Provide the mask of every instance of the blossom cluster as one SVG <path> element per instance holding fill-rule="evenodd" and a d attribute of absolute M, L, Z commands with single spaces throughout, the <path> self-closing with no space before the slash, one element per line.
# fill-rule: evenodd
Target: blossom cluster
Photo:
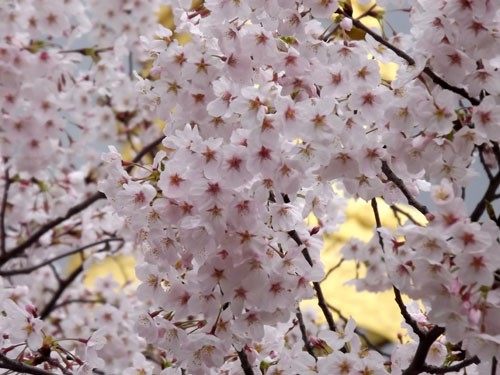
<path fill-rule="evenodd" d="M 499 125 L 497 104 L 497 59 L 490 47 L 497 39 L 498 16 L 491 2 L 420 2 L 412 9 L 412 36 L 393 35 L 386 44 L 370 31 L 364 41 L 348 40 L 348 21 L 324 28 L 331 14 L 337 11 L 339 19 L 349 16 L 337 2 L 302 1 L 290 6 L 278 1 L 221 2 L 207 1 L 194 10 L 187 2 L 174 2 L 177 30 L 190 33 L 191 41 L 181 45 L 164 29 L 160 39 L 146 41 L 154 59 L 150 80 L 140 80 L 139 86 L 149 102 L 157 103 L 154 114 L 166 122 L 165 150 L 156 155 L 155 164 L 131 178 L 123 172 L 117 152 L 108 153 L 116 183 L 107 181 L 102 190 L 139 231 L 146 248 L 145 263 L 137 269 L 142 291 L 161 312 L 150 319 L 147 340 L 168 350 L 191 373 L 206 373 L 211 367 L 220 367 L 224 354 L 249 348 L 264 338 L 265 327 L 290 318 L 299 301 L 310 294 L 310 283 L 322 279 L 318 256 L 321 240 L 316 234 L 334 231 L 341 220 L 338 194 L 330 187 L 335 183 L 349 196 L 413 204 L 429 217 L 429 225 L 408 224 L 392 235 L 380 227 L 374 250 L 345 253 L 368 267 L 366 278 L 354 281 L 358 288 L 378 291 L 391 286 L 426 304 L 424 319 L 415 329 L 421 340 L 435 332 L 446 333 L 440 342 L 460 347 L 470 357 L 478 356 L 484 368 L 493 364 L 498 353 L 498 299 L 494 275 L 499 266 L 499 225 L 492 220 L 479 221 L 484 207 L 470 216 L 457 192 L 467 187 L 473 175 L 471 164 L 479 151 L 484 159 L 489 149 L 488 163 L 484 163 L 493 188 L 497 186 Z M 400 65 L 396 80 L 389 82 L 380 77 L 379 64 L 391 61 Z M 413 198 L 430 186 L 437 208 L 432 213 Z M 410 362 L 407 349 L 395 351 L 393 373 Z M 304 219 L 312 213 L 318 218 L 319 228 L 305 228 Z M 309 367 L 313 373 L 321 373 L 328 355 Z M 183 328 L 164 328 L 166 318 Z M 196 328 L 186 335 L 184 323 Z M 425 365 L 444 365 L 445 357 L 440 360 Z M 386 371 L 380 361 L 373 371 Z M 192 339 L 201 345 L 190 349 Z M 276 363 L 291 361 L 279 356 Z M 199 337 L 211 337 L 207 344 Z"/>
<path fill-rule="evenodd" d="M 0 1 L 0 173 L 1 177 L 0 282 L 0 367 L 24 373 L 40 370 L 57 373 L 92 373 L 93 369 L 121 372 L 132 365 L 133 354 L 145 350 L 146 342 L 135 334 L 134 321 L 141 303 L 135 296 L 132 285 L 122 286 L 111 280 L 101 280 L 93 287 L 84 284 L 83 275 L 94 260 L 115 252 L 130 254 L 135 250 L 120 232 L 124 223 L 103 200 L 104 196 L 97 191 L 97 180 L 104 178 L 100 156 L 106 144 L 123 145 L 129 138 L 136 144 L 146 144 L 156 136 L 156 128 L 145 114 L 136 96 L 135 83 L 130 71 L 147 57 L 140 43 L 140 35 L 152 33 L 156 23 L 155 12 L 160 4 L 154 1 L 8 1 Z"/>
<path fill-rule="evenodd" d="M 341 374 L 496 373 L 500 354 L 499 300 L 500 220 L 494 206 L 500 181 L 499 36 L 500 10 L 493 0 L 417 0 L 409 10 L 412 28 L 409 35 L 370 29 L 363 22 L 367 17 L 381 22 L 388 2 L 333 0 L 161 0 L 65 1 L 8 0 L 0 4 L 0 113 L 1 190 L 0 225 L 0 368 L 29 373 L 97 374 Z M 347 197 L 371 201 L 377 224 L 370 244 L 352 240 L 342 251 L 343 259 L 357 262 L 362 275 L 351 281 L 357 289 L 375 292 L 392 288 L 409 337 L 385 357 L 362 342 L 353 319 L 334 320 L 335 301 L 325 301 L 320 284 L 326 275 L 320 256 L 324 235 L 337 231 L 344 218 L 342 207 Z M 103 278 L 93 288 L 85 285 L 81 273 L 110 252 L 135 257 L 138 286 Z M 393 233 L 380 225 L 377 201 L 381 199 L 392 205 L 409 204 L 426 216 L 426 225 L 409 216 Z M 487 181 L 483 197 L 473 197 L 474 210 L 467 211 L 465 196 L 480 164 Z M 170 5 L 176 30 L 158 25 L 154 15 L 160 6 Z M 316 324 L 314 315 L 300 308 L 300 301 L 316 297 L 326 324 Z M 399 67 L 394 79 L 381 74 L 381 64 L 396 63 Z M 428 208 L 419 200 L 422 192 L 433 198 Z M 136 157 L 124 157 L 121 152 L 128 147 Z M 404 304 L 402 293 L 419 303 Z M 112 144 L 100 159 L 103 144 Z"/>

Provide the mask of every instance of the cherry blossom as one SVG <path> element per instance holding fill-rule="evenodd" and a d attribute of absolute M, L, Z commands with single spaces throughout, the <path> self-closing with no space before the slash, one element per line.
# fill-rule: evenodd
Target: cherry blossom
<path fill-rule="evenodd" d="M 6 0 L 0 4 L 0 113 L 3 125 L 0 134 L 0 368 L 20 373 L 81 374 L 278 374 L 495 373 L 499 356 L 499 221 L 496 203 L 500 181 L 499 116 L 498 6 L 494 2 L 419 0 L 409 5 L 410 33 L 400 35 L 382 24 L 384 2 L 255 0 L 191 1 Z M 348 284 L 367 292 L 393 291 L 407 337 L 386 358 L 362 339 L 354 319 L 343 318 L 334 301 L 325 301 L 322 281 L 336 270 L 325 270 L 320 256 L 325 236 L 340 230 L 345 200 L 361 198 L 372 202 L 372 209 L 362 215 L 376 218 L 368 244 L 354 238 L 340 251 L 342 262 L 354 262 L 357 270 Z M 386 201 L 401 219 L 391 230 L 381 222 L 378 202 Z M 92 271 L 111 262 L 118 265 L 114 275 L 92 279 Z M 316 298 L 323 323 L 304 309 L 301 301 Z M 380 72 L 380 62 L 400 65 L 393 82 Z M 481 174 L 486 177 L 481 194 L 471 193 L 471 182 Z M 128 275 L 122 259 L 135 261 L 135 278 Z M 161 14 L 171 14 L 174 26 L 158 25 Z M 406 203 L 426 218 L 425 224 L 403 208 Z M 363 21 L 373 17 L 383 29 L 368 28 Z M 402 293 L 414 301 L 403 303 Z"/>

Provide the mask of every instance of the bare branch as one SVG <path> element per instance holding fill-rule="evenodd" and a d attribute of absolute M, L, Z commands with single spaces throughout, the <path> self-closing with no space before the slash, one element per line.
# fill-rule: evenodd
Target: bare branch
<path fill-rule="evenodd" d="M 342 265 L 345 260 L 344 258 L 341 258 L 339 262 L 334 266 L 328 270 L 324 278 L 321 282 L 323 282 L 336 270 Z"/>
<path fill-rule="evenodd" d="M 365 333 L 361 332 L 359 328 L 357 326 L 354 330 L 355 333 L 363 339 L 367 347 L 373 350 L 374 350 L 383 356 L 387 358 L 388 358 L 392 355 L 383 351 L 375 344 L 371 342 L 371 341 Z M 347 322 L 348 318 L 343 315 L 340 310 L 336 308 L 330 304 L 328 304 L 328 307 L 337 314 L 342 321 Z"/>
<path fill-rule="evenodd" d="M 114 242 L 116 241 L 123 242 L 124 240 L 120 238 L 109 238 L 104 240 L 99 241 L 83 246 L 68 252 L 54 257 L 47 260 L 41 263 L 30 267 L 19 269 L 3 271 L 0 270 L 0 276 L 11 276 L 21 274 L 27 274 L 32 272 L 40 268 L 53 263 L 58 260 L 75 254 L 83 251 L 89 248 L 102 244 L 106 244 L 106 245 L 110 242 Z M 106 250 L 106 248 L 99 250 L 99 252 Z"/>
<path fill-rule="evenodd" d="M 492 202 L 495 198 L 496 192 L 500 184 L 500 170 L 489 182 L 488 187 L 483 196 L 479 201 L 476 206 L 470 217 L 471 221 L 478 221 L 481 217 L 483 213 L 486 208 L 487 202 Z"/>
<path fill-rule="evenodd" d="M 420 338 L 418 346 L 411 363 L 407 369 L 403 371 L 402 375 L 416 375 L 424 372 L 424 367 L 426 366 L 425 361 L 431 346 L 436 341 L 438 337 L 442 335 L 445 331 L 444 327 L 435 326 L 421 338 Z"/>
<path fill-rule="evenodd" d="M 478 364 L 480 361 L 478 357 L 474 355 L 474 357 L 469 358 L 462 361 L 456 364 L 450 366 L 440 367 L 425 365 L 423 366 L 422 371 L 425 372 L 433 374 L 443 374 L 453 372 L 457 372 L 466 367 L 471 365 L 472 364 Z"/>
<path fill-rule="evenodd" d="M 338 8 L 337 13 L 352 20 L 354 26 L 362 30 L 374 38 L 378 42 L 394 52 L 397 55 L 406 61 L 410 65 L 415 65 L 415 60 L 409 55 L 383 38 L 383 37 L 364 25 L 360 20 L 353 18 L 340 8 Z M 435 74 L 429 67 L 424 67 L 423 72 L 431 78 L 433 82 L 437 84 L 443 88 L 453 92 L 469 100 L 472 105 L 479 105 L 480 101 L 475 98 L 470 96 L 468 92 L 464 89 L 453 86 Z"/>
<path fill-rule="evenodd" d="M 40 314 L 40 319 L 45 320 L 43 319 L 47 318 L 54 309 L 58 300 L 63 293 L 66 289 L 78 276 L 83 270 L 83 264 L 82 264 L 74 270 L 59 286 L 48 303 L 47 303 Z"/>
<path fill-rule="evenodd" d="M 393 182 L 400 190 L 406 198 L 409 204 L 414 207 L 418 210 L 425 215 L 429 213 L 428 208 L 424 205 L 418 202 L 411 194 L 408 190 L 404 183 L 402 179 L 401 179 L 393 172 L 389 166 L 386 161 L 382 161 L 382 170 L 389 180 Z"/>
<path fill-rule="evenodd" d="M 97 304 L 101 303 L 102 304 L 107 302 L 103 299 L 88 300 L 86 299 L 69 299 L 55 305 L 52 309 L 52 311 L 74 303 L 89 304 Z"/>
<path fill-rule="evenodd" d="M 0 368 L 7 369 L 21 374 L 44 375 L 55 375 L 57 374 L 44 370 L 41 368 L 29 365 L 9 358 L 4 354 L 0 351 Z"/>
<path fill-rule="evenodd" d="M 397 288 L 393 286 L 394 296 L 395 294 L 395 300 L 406 323 L 411 327 L 413 331 L 419 338 L 423 338 L 425 336 L 425 332 L 422 331 L 415 320 L 412 318 L 407 309 L 402 299 L 401 293 L 398 288 Z"/>
<path fill-rule="evenodd" d="M 65 215 L 48 222 L 35 231 L 30 237 L 10 251 L 0 256 L 0 266 L 4 265 L 9 260 L 20 255 L 28 248 L 33 245 L 46 233 L 53 228 L 87 208 L 99 200 L 105 198 L 104 194 L 100 192 L 97 192 L 85 200 L 69 209 Z"/>
<path fill-rule="evenodd" d="M 6 168 L 5 173 L 5 182 L 0 213 L 0 252 L 2 255 L 6 253 L 6 232 L 5 219 L 7 203 L 8 198 L 8 194 L 11 182 L 9 174 L 9 168 Z"/>
<path fill-rule="evenodd" d="M 419 338 L 418 346 L 411 363 L 407 369 L 403 371 L 402 375 L 416 375 L 424 372 L 423 368 L 426 364 L 425 361 L 431 346 L 437 339 L 441 335 L 446 331 L 443 327 L 435 326 L 429 331 L 425 332 L 419 328 L 417 323 L 410 315 L 402 299 L 399 289 L 394 286 L 393 287 L 396 302 L 405 321 Z M 378 229 L 381 225 L 376 199 L 372 198 L 372 205 Z M 379 231 L 378 235 L 380 244 L 384 250 L 382 237 Z"/>
<path fill-rule="evenodd" d="M 317 357 L 314 353 L 307 335 L 306 327 L 305 326 L 302 313 L 299 306 L 297 307 L 296 316 L 299 324 L 299 328 L 301 333 L 302 339 L 305 345 L 305 347 L 308 353 L 317 361 Z"/>
<path fill-rule="evenodd" d="M 484 144 L 478 147 L 479 153 L 479 158 L 481 165 L 482 165 L 489 180 L 491 180 L 493 179 L 493 175 L 490 168 L 489 167 L 486 162 L 484 156 L 485 146 Z"/>
<path fill-rule="evenodd" d="M 399 213 L 406 217 L 409 221 L 418 226 L 422 226 L 422 224 L 417 221 L 411 214 L 402 209 L 398 206 L 393 204 L 390 207 L 396 215 Z"/>
<path fill-rule="evenodd" d="M 134 157 L 132 162 L 136 163 L 140 161 L 143 157 L 149 153 L 161 144 L 165 136 L 162 135 L 147 145 Z"/>
<path fill-rule="evenodd" d="M 250 364 L 247 356 L 245 352 L 243 351 L 245 350 L 244 347 L 241 351 L 237 351 L 237 353 L 241 363 L 242 369 L 245 375 L 254 375 L 254 373 Z"/>
<path fill-rule="evenodd" d="M 20 255 L 28 248 L 33 245 L 47 232 L 68 219 L 81 212 L 99 200 L 104 199 L 105 195 L 100 192 L 96 192 L 87 199 L 69 209 L 65 215 L 57 218 L 46 223 L 37 230 L 27 239 L 22 243 L 0 256 L 0 266 L 4 265 L 9 260 Z M 139 161 L 149 152 L 160 144 L 165 136 L 161 136 L 145 147 L 135 156 L 132 162 L 135 163 Z M 125 169 L 129 171 L 133 166 L 131 165 Z"/>

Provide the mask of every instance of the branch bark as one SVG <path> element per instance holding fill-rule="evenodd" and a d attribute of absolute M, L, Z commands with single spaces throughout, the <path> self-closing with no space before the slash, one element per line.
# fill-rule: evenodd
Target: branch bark
<path fill-rule="evenodd" d="M 383 37 L 366 26 L 359 20 L 348 15 L 345 11 L 338 7 L 337 13 L 352 20 L 354 26 L 362 30 L 374 38 L 378 42 L 394 52 L 398 56 L 405 60 L 410 65 L 415 65 L 415 60 L 409 55 L 383 38 Z M 442 87 L 459 95 L 468 100 L 474 106 L 481 104 L 479 100 L 469 95 L 469 94 L 465 89 L 454 86 L 450 84 L 441 78 L 428 67 L 424 67 L 423 72 L 430 77 L 432 81 Z"/>
<path fill-rule="evenodd" d="M 38 367 L 33 366 L 8 358 L 7 356 L 0 352 L 0 368 L 7 369 L 21 374 L 44 375 L 55 375 L 57 374 L 42 369 Z"/>
<path fill-rule="evenodd" d="M 105 198 L 104 194 L 100 192 L 96 192 L 85 200 L 69 209 L 65 215 L 52 220 L 43 225 L 37 230 L 27 239 L 22 243 L 12 249 L 11 250 L 0 255 L 0 267 L 4 265 L 9 260 L 20 255 L 27 249 L 34 244 L 46 233 L 58 225 L 89 207 L 98 201 Z M 132 163 L 136 163 L 142 159 L 145 155 L 162 143 L 164 137 L 163 135 L 146 146 L 133 158 Z M 132 167 L 132 165 L 126 168 L 129 172 Z"/>

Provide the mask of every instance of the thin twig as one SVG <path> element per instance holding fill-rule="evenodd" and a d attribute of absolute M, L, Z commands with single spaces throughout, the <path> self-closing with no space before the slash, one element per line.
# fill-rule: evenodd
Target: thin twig
<path fill-rule="evenodd" d="M 162 142 L 165 137 L 164 134 L 156 139 L 151 142 L 151 143 L 147 145 L 133 158 L 132 162 L 135 163 L 139 162 L 145 155 L 149 153 L 157 147 L 162 144 Z"/>
<path fill-rule="evenodd" d="M 329 28 L 326 29 L 324 33 L 319 38 L 326 42 L 330 40 L 331 36 L 334 35 L 340 26 L 340 23 L 337 23 L 333 29 L 330 32 L 326 33 L 327 32 Z M 369 15 L 370 13 L 377 5 L 375 2 L 372 6 L 355 19 L 360 20 L 365 17 Z"/>
<path fill-rule="evenodd" d="M 45 306 L 40 314 L 40 319 L 44 320 L 45 318 L 49 316 L 57 302 L 60 297 L 66 289 L 78 276 L 83 270 L 83 264 L 82 264 L 74 270 L 59 286 L 53 295 L 50 300 Z"/>
<path fill-rule="evenodd" d="M 364 340 L 367 347 L 373 350 L 374 350 L 383 356 L 387 358 L 388 358 L 392 355 L 383 351 L 375 344 L 371 342 L 367 335 L 362 332 L 356 327 L 353 331 Z M 341 320 L 347 323 L 348 319 L 341 313 L 341 311 L 330 304 L 328 304 L 328 307 L 338 315 Z"/>
<path fill-rule="evenodd" d="M 328 308 L 321 286 L 319 282 L 313 282 L 313 287 L 315 291 L 318 300 L 318 304 L 327 322 L 328 326 L 331 331 L 336 331 L 336 326 L 334 321 L 333 316 Z M 304 246 L 304 245 L 295 229 L 287 232 L 288 234 L 295 242 L 299 247 Z M 313 262 L 307 247 L 304 247 L 301 252 L 308 263 L 312 268 Z M 286 194 L 282 194 L 283 199 L 285 203 L 290 203 L 290 199 Z"/>
<path fill-rule="evenodd" d="M 402 299 L 401 293 L 398 288 L 397 288 L 393 286 L 394 296 L 395 294 L 395 300 L 406 323 L 411 327 L 413 331 L 419 338 L 423 338 L 425 336 L 425 332 L 422 331 L 418 325 L 418 324 L 412 317 L 409 313 Z"/>
<path fill-rule="evenodd" d="M 44 370 L 41 368 L 29 365 L 9 358 L 4 354 L 0 351 L 0 368 L 7 369 L 21 374 L 44 375 L 55 375 L 54 373 Z"/>
<path fill-rule="evenodd" d="M 253 369 L 252 368 L 250 364 L 247 356 L 245 352 L 243 351 L 245 350 L 244 347 L 241 351 L 237 351 L 237 354 L 240 360 L 242 369 L 245 375 L 254 375 Z"/>
<path fill-rule="evenodd" d="M 26 249 L 33 245 L 47 232 L 68 219 L 86 209 L 97 201 L 105 198 L 105 195 L 101 192 L 96 192 L 87 199 L 69 209 L 65 215 L 52 220 L 42 226 L 23 242 L 9 251 L 0 256 L 0 267 L 12 258 L 20 256 Z M 164 136 L 161 136 L 143 148 L 134 158 L 132 163 L 135 163 L 141 160 L 143 156 L 162 143 Z M 128 171 L 134 166 L 131 165 L 125 169 Z"/>
<path fill-rule="evenodd" d="M 399 213 L 406 217 L 409 221 L 418 226 L 422 226 L 422 224 L 417 221 L 411 214 L 402 209 L 398 206 L 393 204 L 389 207 L 395 212 L 396 217 L 398 212 Z"/>
<path fill-rule="evenodd" d="M 338 8 L 336 12 L 352 20 L 354 26 L 362 30 L 371 36 L 377 41 L 391 50 L 397 55 L 403 59 L 406 60 L 409 65 L 415 65 L 415 60 L 409 55 L 383 38 L 383 37 L 366 26 L 360 21 L 350 16 L 342 9 Z M 453 86 L 435 74 L 429 67 L 424 67 L 423 72 L 431 78 L 433 82 L 437 84 L 443 88 L 453 92 L 469 100 L 472 105 L 479 105 L 480 101 L 475 98 L 471 97 L 465 89 Z"/>
<path fill-rule="evenodd" d="M 457 372 L 472 364 L 476 364 L 480 363 L 479 357 L 475 356 L 464 360 L 456 364 L 448 366 L 443 367 L 439 367 L 435 366 L 425 365 L 422 367 L 422 371 L 427 373 L 434 374 L 443 374 L 453 372 Z"/>
<path fill-rule="evenodd" d="M 46 233 L 53 228 L 92 205 L 97 201 L 106 197 L 102 192 L 97 192 L 85 200 L 69 209 L 65 215 L 48 222 L 42 226 L 23 242 L 8 252 L 0 256 L 0 266 L 4 265 L 9 260 L 22 254 L 24 250 L 25 250 L 34 244 Z"/>
<path fill-rule="evenodd" d="M 483 145 L 479 147 L 478 146 L 479 154 L 479 159 L 482 166 L 487 176 L 490 181 L 493 179 L 493 175 L 485 160 L 484 155 L 484 145 Z"/>
<path fill-rule="evenodd" d="M 428 214 L 429 212 L 428 208 L 424 205 L 418 202 L 411 194 L 408 190 L 404 183 L 402 179 L 401 179 L 393 172 L 389 166 L 386 161 L 382 161 L 382 170 L 389 180 L 393 182 L 400 190 L 406 198 L 409 204 L 414 207 L 418 210 L 424 215 Z"/>
<path fill-rule="evenodd" d="M 339 262 L 334 266 L 328 270 L 325 276 L 321 282 L 323 282 L 336 270 L 342 265 L 345 260 L 344 258 L 341 258 Z"/>
<path fill-rule="evenodd" d="M 416 375 L 425 371 L 423 369 L 426 365 L 425 361 L 432 345 L 437 339 L 440 336 L 445 332 L 445 328 L 435 325 L 428 333 L 421 330 L 416 321 L 410 315 L 402 299 L 400 290 L 394 286 L 393 287 L 396 302 L 406 323 L 409 324 L 413 331 L 419 338 L 417 349 L 411 362 L 407 369 L 402 372 L 403 375 Z M 372 206 L 378 228 L 381 228 L 381 223 L 376 200 L 374 197 L 372 200 Z M 380 232 L 378 232 L 379 240 L 383 250 L 384 249 L 382 237 Z"/>
<path fill-rule="evenodd" d="M 481 217 L 483 213 L 486 208 L 487 202 L 493 202 L 497 190 L 500 184 L 500 170 L 489 182 L 488 188 L 478 202 L 475 208 L 470 217 L 471 221 L 478 221 Z"/>
<path fill-rule="evenodd" d="M 314 354 L 313 349 L 307 335 L 306 327 L 305 326 L 303 316 L 299 306 L 298 308 L 297 306 L 296 316 L 299 324 L 299 328 L 301 333 L 302 339 L 305 345 L 305 347 L 308 353 L 317 361 L 318 357 Z"/>
<path fill-rule="evenodd" d="M 106 300 L 102 299 L 89 300 L 83 299 L 69 299 L 53 306 L 52 311 L 66 306 L 70 304 L 78 303 L 85 304 L 102 304 L 106 303 Z"/>
<path fill-rule="evenodd" d="M 40 268 L 53 263 L 58 260 L 75 254 L 83 251 L 89 248 L 103 244 L 108 244 L 109 242 L 113 242 L 118 241 L 122 242 L 125 241 L 121 238 L 110 238 L 103 240 L 92 243 L 73 250 L 63 254 L 58 255 L 39 264 L 29 267 L 21 269 L 2 271 L 0 269 L 0 276 L 11 276 L 21 274 L 27 274 L 32 272 Z M 106 248 L 99 250 L 100 253 Z"/>
<path fill-rule="evenodd" d="M 393 286 L 394 293 L 396 302 L 405 321 L 412 329 L 415 334 L 421 339 L 426 335 L 418 326 L 417 322 L 412 318 L 407 309 L 402 299 L 401 293 L 397 287 Z M 377 202 L 374 197 L 371 202 L 372 209 L 375 217 L 377 229 L 381 229 L 381 221 Z M 378 239 L 379 239 L 379 243 L 383 251 L 385 251 L 384 246 L 383 239 L 381 235 L 380 231 L 377 230 Z"/>
<path fill-rule="evenodd" d="M 11 182 L 9 174 L 9 168 L 7 167 L 5 171 L 5 182 L 2 200 L 0 215 L 0 232 L 1 230 L 0 239 L 0 250 L 2 255 L 6 253 L 6 232 L 5 219 L 7 203 L 8 198 L 8 194 Z"/>

